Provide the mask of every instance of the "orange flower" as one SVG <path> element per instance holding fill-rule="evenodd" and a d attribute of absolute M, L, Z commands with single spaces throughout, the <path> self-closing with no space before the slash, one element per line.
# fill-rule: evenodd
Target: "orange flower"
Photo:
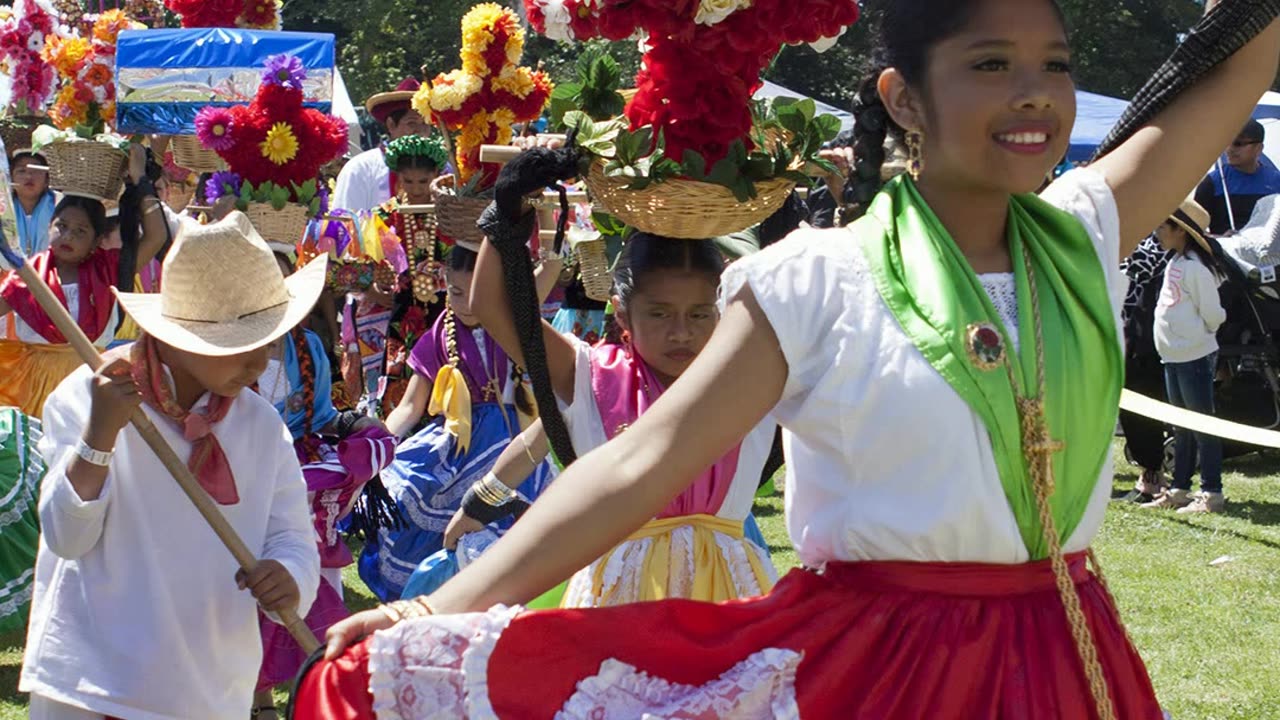
<path fill-rule="evenodd" d="M 99 62 L 94 62 L 86 67 L 81 79 L 84 82 L 92 86 L 99 87 L 104 87 L 110 84 L 113 80 L 113 72 L 109 65 Z"/>
<path fill-rule="evenodd" d="M 140 29 L 144 26 L 131 20 L 122 10 L 113 9 L 102 13 L 98 18 L 93 27 L 93 38 L 98 41 L 110 45 L 116 45 L 118 33 L 127 29 Z"/>
<path fill-rule="evenodd" d="M 87 39 L 76 37 L 51 36 L 47 40 L 46 45 L 41 54 L 42 58 L 51 65 L 63 78 L 73 78 L 77 75 L 84 60 L 90 49 L 90 43 Z"/>

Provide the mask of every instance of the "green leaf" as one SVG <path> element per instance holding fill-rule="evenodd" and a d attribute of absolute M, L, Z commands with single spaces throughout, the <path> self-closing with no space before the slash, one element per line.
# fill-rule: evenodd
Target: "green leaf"
<path fill-rule="evenodd" d="M 760 153 L 754 153 L 743 168 L 743 175 L 755 181 L 764 180 L 770 178 L 773 174 L 773 161 L 771 157 L 766 154 Z"/>
<path fill-rule="evenodd" d="M 816 112 L 816 102 L 811 98 L 805 98 L 794 104 L 794 107 L 800 111 L 804 117 L 806 124 L 813 122 Z"/>
<path fill-rule="evenodd" d="M 693 179 L 698 180 L 702 180 L 707 176 L 706 159 L 702 154 L 692 149 L 686 148 L 683 154 L 682 163 L 684 174 Z"/>
<path fill-rule="evenodd" d="M 829 114 L 822 114 L 813 119 L 813 123 L 822 142 L 828 142 L 836 137 L 842 128 L 841 121 L 836 116 Z"/>
<path fill-rule="evenodd" d="M 734 193 L 736 199 L 741 203 L 756 197 L 755 184 L 745 177 L 739 177 L 737 181 L 732 184 L 730 188 Z"/>
<path fill-rule="evenodd" d="M 566 82 L 555 86 L 550 97 L 554 100 L 557 99 L 575 99 L 578 94 L 582 91 L 583 87 L 582 83 L 570 82 Z"/>
<path fill-rule="evenodd" d="M 802 112 L 793 106 L 789 106 L 784 108 L 779 109 L 777 117 L 779 124 L 786 130 L 796 136 L 803 136 L 806 128 L 807 122 Z"/>
<path fill-rule="evenodd" d="M 706 177 L 706 181 L 728 187 L 732 187 L 739 175 L 739 167 L 731 158 L 727 157 L 718 161 L 712 168 L 710 172 Z"/>

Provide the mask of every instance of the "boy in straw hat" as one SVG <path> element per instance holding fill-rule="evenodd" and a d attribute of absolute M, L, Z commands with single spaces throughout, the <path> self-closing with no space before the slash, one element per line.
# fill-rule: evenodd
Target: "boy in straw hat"
<path fill-rule="evenodd" d="M 114 352 L 96 375 L 83 366 L 59 386 L 46 404 L 41 452 L 50 464 L 39 503 L 42 532 L 36 568 L 36 583 L 20 689 L 31 694 L 31 718 L 225 719 L 248 716 L 262 654 L 256 607 L 272 612 L 294 607 L 305 616 L 317 591 L 319 562 L 303 478 L 290 435 L 271 404 L 250 389 L 267 365 L 268 346 L 306 316 L 322 289 L 326 265 L 321 258 L 285 280 L 269 248 L 242 213 L 235 213 L 212 225 L 186 228 L 165 260 L 161 294 L 116 293 L 121 304 L 143 330 L 138 342 Z M 261 561 L 252 572 L 243 573 L 127 419 L 139 405 L 217 503 L 233 528 Z"/>
<path fill-rule="evenodd" d="M 1206 230 L 1210 225 L 1210 213 L 1189 197 L 1155 232 L 1164 249 L 1175 253 L 1166 268 L 1160 298 L 1155 311 L 1154 334 L 1156 348 L 1162 360 L 1168 397 L 1171 404 L 1209 415 L 1214 414 L 1214 381 L 1218 346 L 1216 332 L 1227 318 L 1218 293 L 1219 279 L 1214 270 L 1213 251 L 1206 238 Z M 1221 512 L 1225 504 L 1221 475 L 1222 447 L 1220 438 L 1179 428 L 1175 432 L 1175 468 L 1171 488 L 1143 507 L 1176 509 L 1180 514 Z M 1197 446 L 1199 450 L 1202 492 L 1194 496 L 1190 491 Z"/>

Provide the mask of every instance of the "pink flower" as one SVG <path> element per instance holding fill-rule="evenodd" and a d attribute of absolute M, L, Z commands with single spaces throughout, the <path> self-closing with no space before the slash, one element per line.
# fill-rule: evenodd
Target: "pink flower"
<path fill-rule="evenodd" d="M 234 127 L 234 120 L 231 112 L 228 108 L 209 106 L 201 110 L 195 118 L 196 135 L 203 146 L 216 152 L 229 151 L 235 144 L 233 137 Z"/>

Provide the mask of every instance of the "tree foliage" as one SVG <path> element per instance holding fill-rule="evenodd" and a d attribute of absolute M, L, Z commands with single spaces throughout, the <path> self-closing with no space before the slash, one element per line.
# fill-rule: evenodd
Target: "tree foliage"
<path fill-rule="evenodd" d="M 328 32 L 337 35 L 340 66 L 356 104 L 369 95 L 390 89 L 407 75 L 421 76 L 419 69 L 425 66 L 429 78 L 459 66 L 460 17 L 479 0 L 287 0 L 283 14 L 289 29 Z M 1079 87 L 1097 93 L 1126 98 L 1131 96 L 1174 48 L 1182 32 L 1193 25 L 1202 12 L 1202 0 L 1058 0 L 1068 20 L 1074 53 L 1075 78 Z M 765 75 L 766 79 L 839 107 L 849 108 L 857 83 L 869 64 L 873 23 L 864 21 L 851 28 L 830 51 L 820 55 L 807 46 L 784 48 Z M 585 45 L 559 43 L 531 34 L 526 45 L 525 64 L 542 66 L 558 81 L 573 80 L 576 60 Z M 636 42 L 597 42 L 620 62 L 624 77 L 633 77 L 640 61 Z M 872 19 L 888 0 L 863 0 L 864 19 Z M 521 11 L 519 0 L 508 0 L 504 4 Z"/>

